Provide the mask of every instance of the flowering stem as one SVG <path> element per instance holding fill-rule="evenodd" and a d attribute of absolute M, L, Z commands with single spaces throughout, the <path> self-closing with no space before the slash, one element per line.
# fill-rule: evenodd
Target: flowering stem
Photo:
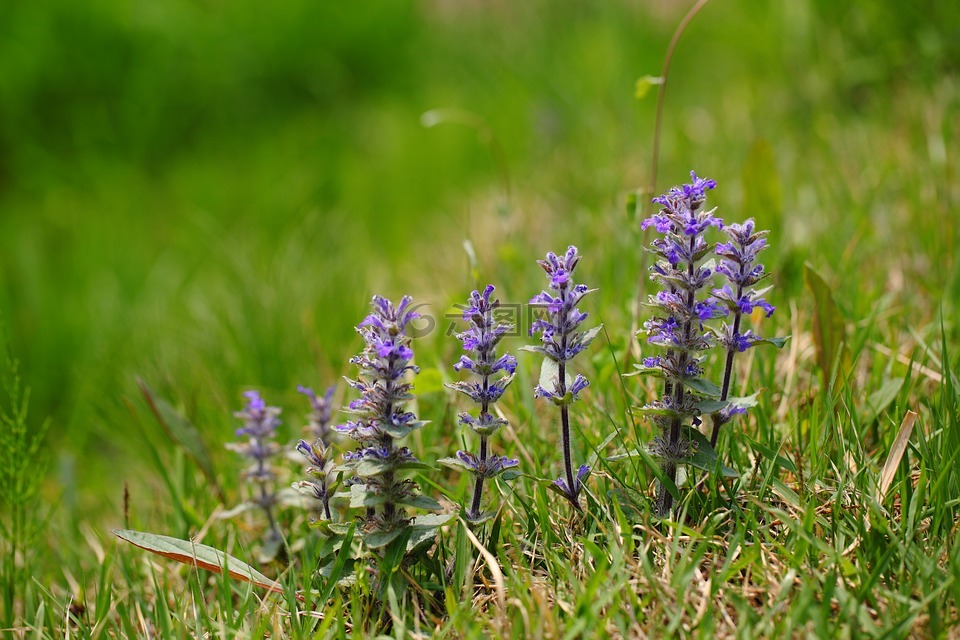
<path fill-rule="evenodd" d="M 479 516 L 484 477 L 482 474 L 477 474 L 471 506 L 469 513 L 474 517 Z M 487 436 L 480 435 L 480 453 L 479 457 L 481 465 L 485 465 L 488 453 L 487 440 Z"/>
<path fill-rule="evenodd" d="M 734 358 L 738 348 L 734 345 L 730 345 L 727 350 L 724 373 L 721 390 L 720 402 L 727 401 L 729 395 L 729 390 L 731 382 Z M 718 440 L 719 432 L 721 425 L 721 420 L 720 413 L 718 412 L 713 415 L 713 425 L 710 442 L 711 446 L 715 448 Z M 733 335 L 738 335 L 740 327 L 742 315 L 738 307 L 734 314 L 733 327 Z M 743 290 L 742 286 L 738 285 L 736 295 L 738 300 L 743 294 Z"/>
<path fill-rule="evenodd" d="M 568 404 L 564 403 L 561 407 L 561 442 L 563 453 L 564 467 L 567 483 L 572 495 L 567 495 L 570 502 L 579 510 L 581 509 L 577 495 L 578 488 L 574 481 L 574 476 L 572 468 L 572 458 Z M 566 362 L 561 359 L 558 363 L 558 382 L 557 386 L 558 396 L 562 398 L 566 396 Z M 566 334 L 561 334 L 560 353 L 565 353 L 568 345 Z M 569 283 L 563 283 L 560 288 L 560 298 L 566 300 L 566 293 Z M 565 303 L 561 311 L 565 316 L 568 311 Z"/>

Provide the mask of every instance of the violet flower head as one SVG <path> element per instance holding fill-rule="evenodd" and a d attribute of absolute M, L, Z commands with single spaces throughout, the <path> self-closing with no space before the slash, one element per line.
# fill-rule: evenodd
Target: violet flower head
<path fill-rule="evenodd" d="M 703 352 L 715 345 L 713 337 L 703 323 L 727 314 L 723 304 L 703 291 L 713 282 L 714 272 L 702 261 L 711 249 L 703 234 L 712 227 L 723 229 L 723 221 L 714 216 L 714 210 L 704 210 L 707 192 L 716 187 L 716 181 L 699 178 L 691 171 L 692 184 L 675 187 L 653 201 L 661 205 L 660 211 L 642 222 L 641 229 L 654 228 L 660 235 L 651 241 L 649 250 L 657 259 L 650 269 L 651 279 L 661 287 L 659 293 L 649 296 L 647 304 L 655 310 L 655 315 L 643 324 L 648 343 L 666 349 L 665 353 L 643 359 L 644 367 L 661 369 L 664 380 L 664 397 L 644 407 L 661 431 L 650 451 L 660 459 L 666 475 L 673 481 L 676 477 L 677 466 L 688 456 L 690 445 L 681 428 L 698 420 L 700 396 L 690 383 L 702 375 Z M 672 508 L 672 496 L 662 485 L 658 497 L 658 513 L 666 516 Z"/>
<path fill-rule="evenodd" d="M 266 404 L 257 391 L 251 390 L 243 394 L 247 399 L 247 405 L 234 415 L 243 421 L 243 426 L 236 431 L 237 436 L 243 438 L 240 442 L 228 443 L 225 447 L 249 459 L 250 463 L 244 473 L 244 477 L 255 485 L 253 503 L 262 509 L 268 520 L 269 528 L 264 540 L 266 548 L 270 548 L 274 554 L 282 541 L 282 537 L 273 514 L 273 508 L 278 500 L 273 484 L 276 477 L 270 465 L 270 459 L 277 455 L 281 449 L 280 445 L 274 441 L 276 429 L 282 423 L 279 419 L 280 409 Z"/>
<path fill-rule="evenodd" d="M 459 414 L 459 423 L 478 434 L 480 441 L 479 455 L 458 450 L 455 458 L 446 458 L 439 461 L 446 466 L 467 471 L 476 476 L 472 501 L 464 516 L 470 521 L 478 524 L 491 515 L 480 511 L 481 497 L 485 479 L 494 477 L 519 464 L 517 460 L 488 455 L 488 438 L 508 422 L 494 415 L 493 408 L 513 379 L 517 364 L 516 358 L 509 354 L 498 355 L 497 347 L 504 336 L 513 330 L 513 325 L 502 321 L 500 301 L 492 298 L 495 287 L 488 284 L 482 292 L 476 290 L 471 293 L 467 306 L 463 308 L 462 318 L 468 323 L 467 329 L 457 335 L 466 353 L 454 366 L 455 371 L 469 371 L 474 374 L 475 381 L 457 381 L 446 386 L 464 394 L 480 407 L 476 416 L 466 412 Z"/>
<path fill-rule="evenodd" d="M 581 258 L 576 247 L 570 246 L 562 257 L 550 252 L 538 263 L 544 270 L 549 281 L 548 288 L 530 300 L 530 304 L 541 309 L 545 314 L 532 323 L 530 334 L 540 333 L 540 345 L 524 349 L 545 355 L 539 383 L 535 389 L 535 396 L 548 399 L 561 408 L 561 446 L 563 454 L 565 476 L 554 485 L 579 510 L 579 497 L 583 480 L 589 472 L 589 467 L 583 466 L 577 474 L 573 474 L 569 418 L 569 405 L 579 399 L 579 395 L 590 383 L 581 373 L 573 377 L 569 370 L 569 364 L 575 356 L 584 351 L 600 332 L 602 325 L 585 331 L 580 328 L 588 314 L 579 310 L 578 306 L 585 296 L 593 291 L 585 285 L 574 283 L 574 272 Z"/>
<path fill-rule="evenodd" d="M 344 456 L 344 470 L 353 470 L 354 476 L 348 480 L 350 506 L 367 509 L 361 528 L 369 547 L 381 547 L 395 539 L 409 523 L 404 505 L 435 509 L 440 506 L 428 497 L 418 495 L 418 487 L 412 480 L 399 478 L 402 472 L 418 464 L 410 449 L 397 446 L 396 442 L 424 424 L 411 412 L 405 410 L 406 403 L 412 398 L 412 384 L 406 380 L 407 372 L 417 373 L 419 369 L 411 363 L 413 355 L 409 325 L 420 316 L 413 310 L 412 299 L 406 295 L 396 306 L 386 298 L 375 296 L 372 302 L 372 312 L 356 327 L 365 344 L 362 353 L 350 360 L 360 368 L 357 380 L 348 380 L 349 385 L 360 392 L 360 398 L 349 403 L 346 411 L 355 418 L 334 428 L 359 442 L 356 450 Z"/>
<path fill-rule="evenodd" d="M 308 415 L 308 423 L 307 430 L 312 440 L 321 440 L 328 444 L 331 430 L 330 425 L 333 409 L 332 400 L 336 387 L 331 385 L 323 396 L 317 396 L 313 389 L 305 386 L 298 386 L 297 391 L 307 397 L 310 403 L 311 411 Z"/>
<path fill-rule="evenodd" d="M 756 285 L 767 277 L 764 267 L 758 260 L 758 254 L 766 248 L 768 231 L 757 231 L 753 220 L 749 219 L 742 224 L 732 224 L 723 229 L 730 241 L 717 243 L 715 252 L 719 260 L 717 271 L 727 281 L 718 289 L 714 289 L 713 294 L 717 301 L 724 306 L 732 317 L 732 323 L 723 322 L 718 334 L 718 342 L 727 350 L 720 400 L 728 401 L 733 371 L 734 356 L 762 343 L 781 344 L 778 340 L 766 340 L 749 330 L 742 331 L 742 317 L 753 313 L 755 309 L 761 309 L 766 317 L 770 317 L 776 309 L 763 297 L 770 287 L 755 289 Z M 711 437 L 711 444 L 716 445 L 720 427 L 731 420 L 736 415 L 745 413 L 745 408 L 729 405 L 714 414 L 714 425 Z"/>
<path fill-rule="evenodd" d="M 295 449 L 305 457 L 309 464 L 305 473 L 313 479 L 293 483 L 292 487 L 302 494 L 316 501 L 325 520 L 329 521 L 333 519 L 330 506 L 332 479 L 335 467 L 332 448 L 324 443 L 322 439 L 317 439 L 312 445 L 304 440 L 300 440 Z M 315 523 L 316 519 L 312 519 L 310 523 Z"/>

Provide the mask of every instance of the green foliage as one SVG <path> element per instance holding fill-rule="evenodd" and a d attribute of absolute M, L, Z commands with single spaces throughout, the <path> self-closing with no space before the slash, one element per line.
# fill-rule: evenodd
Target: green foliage
<path fill-rule="evenodd" d="M 11 628 L 25 612 L 17 609 L 23 606 L 25 593 L 40 551 L 36 545 L 44 531 L 45 520 L 49 515 L 40 495 L 42 484 L 45 479 L 48 454 L 42 445 L 50 422 L 44 422 L 40 427 L 32 426 L 28 420 L 29 390 L 22 387 L 18 363 L 9 352 L 5 341 L 0 341 L 3 351 L 0 366 L 0 460 L 0 577 L 0 624 Z"/>

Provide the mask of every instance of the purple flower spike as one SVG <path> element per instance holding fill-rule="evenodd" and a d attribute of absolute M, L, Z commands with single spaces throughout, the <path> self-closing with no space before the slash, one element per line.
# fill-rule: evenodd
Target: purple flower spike
<path fill-rule="evenodd" d="M 565 477 L 560 480 L 564 494 L 577 509 L 581 509 L 578 498 L 580 485 L 574 478 L 570 437 L 569 406 L 590 383 L 583 375 L 578 374 L 568 386 L 567 369 L 571 360 L 587 348 L 600 332 L 602 325 L 585 331 L 580 327 L 589 315 L 579 310 L 578 306 L 584 297 L 592 291 L 586 285 L 574 283 L 574 271 L 581 257 L 576 247 L 570 246 L 562 258 L 552 252 L 538 262 L 547 275 L 549 291 L 543 291 L 530 300 L 530 304 L 540 309 L 544 314 L 531 325 L 531 335 L 540 333 L 540 345 L 524 349 L 539 353 L 556 365 L 556 375 L 540 376 L 550 381 L 546 385 L 538 384 L 534 390 L 535 397 L 547 398 L 560 407 L 561 416 L 561 446 L 563 453 Z M 665 222 L 661 219 L 652 219 L 646 222 L 655 226 Z"/>
<path fill-rule="evenodd" d="M 717 243 L 715 252 L 719 260 L 717 270 L 728 282 L 713 292 L 716 299 L 728 308 L 734 319 L 731 324 L 724 322 L 718 334 L 720 343 L 727 351 L 720 400 L 728 400 L 735 355 L 764 341 L 750 330 L 742 331 L 742 318 L 758 308 L 769 318 L 776 309 L 762 296 L 768 288 L 758 291 L 754 287 L 767 277 L 763 265 L 758 262 L 759 253 L 767 247 L 766 237 L 769 231 L 756 231 L 754 221 L 749 219 L 742 224 L 732 224 L 723 229 L 730 241 Z M 711 444 L 716 445 L 720 427 L 731 420 L 736 415 L 745 413 L 745 408 L 729 407 L 714 414 L 714 426 L 711 436 Z"/>
<path fill-rule="evenodd" d="M 282 423 L 279 419 L 280 408 L 268 406 L 257 391 L 251 390 L 242 394 L 248 400 L 243 409 L 233 415 L 243 421 L 243 426 L 236 431 L 237 436 L 245 439 L 240 442 L 228 443 L 225 447 L 248 459 L 250 463 L 244 473 L 245 479 L 256 486 L 253 502 L 262 509 L 267 518 L 269 527 L 264 539 L 272 543 L 283 539 L 273 514 L 273 508 L 277 500 L 274 482 L 276 478 L 269 461 L 280 452 L 281 448 L 274 440 L 277 427 Z"/>
<path fill-rule="evenodd" d="M 493 415 L 493 406 L 501 397 L 513 379 L 517 364 L 515 357 L 509 354 L 498 356 L 497 347 L 504 336 L 513 330 L 513 325 L 501 321 L 500 302 L 493 297 L 494 285 L 487 285 L 482 292 L 476 290 L 472 292 L 462 313 L 463 320 L 467 322 L 467 329 L 457 336 L 468 355 L 463 355 L 454 367 L 456 371 L 468 370 L 474 374 L 474 381 L 457 381 L 446 386 L 466 395 L 480 407 L 476 417 L 467 412 L 459 414 L 459 422 L 479 435 L 480 441 L 479 455 L 458 450 L 456 459 L 444 459 L 439 461 L 447 466 L 465 468 L 476 476 L 471 506 L 466 510 L 467 519 L 476 520 L 480 518 L 480 507 L 484 479 L 495 476 L 504 470 L 506 461 L 519 464 L 504 457 L 488 456 L 488 438 L 508 422 Z"/>
<path fill-rule="evenodd" d="M 691 171 L 692 183 L 673 188 L 652 201 L 661 205 L 661 210 L 642 223 L 642 228 L 654 227 L 660 236 L 652 240 L 648 249 L 657 259 L 650 271 L 652 280 L 660 286 L 660 291 L 648 298 L 648 305 L 655 310 L 655 316 L 644 323 L 648 344 L 666 348 L 665 353 L 642 360 L 645 367 L 659 367 L 663 372 L 664 396 L 648 406 L 654 422 L 661 430 L 659 451 L 678 452 L 688 449 L 681 426 L 693 424 L 699 411 L 696 406 L 701 399 L 689 384 L 703 373 L 701 353 L 716 345 L 716 341 L 704 323 L 726 315 L 728 311 L 724 298 L 710 296 L 708 292 L 715 274 L 704 260 L 711 248 L 704 235 L 711 228 L 724 229 L 723 221 L 714 216 L 714 211 L 704 209 L 708 191 L 716 187 L 715 180 L 699 178 Z M 673 481 L 682 455 L 661 455 L 664 472 Z M 661 515 L 670 514 L 673 502 L 672 495 L 661 485 L 657 507 Z"/>
<path fill-rule="evenodd" d="M 345 467 L 353 470 L 355 475 L 346 482 L 352 506 L 369 505 L 360 529 L 365 534 L 393 532 L 409 524 L 404 505 L 415 499 L 420 503 L 429 502 L 429 498 L 417 495 L 415 482 L 399 477 L 406 465 L 417 461 L 408 448 L 397 446 L 396 442 L 424 424 L 404 408 L 411 397 L 412 384 L 407 381 L 408 372 L 418 373 L 419 369 L 411 363 L 414 354 L 411 347 L 410 324 L 420 316 L 414 310 L 412 299 L 405 295 L 397 305 L 385 298 L 376 295 L 371 302 L 372 312 L 356 327 L 365 344 L 364 350 L 350 361 L 359 367 L 359 378 L 348 381 L 349 386 L 360 392 L 360 397 L 350 402 L 345 410 L 355 418 L 333 428 L 358 442 L 358 448 L 344 455 Z"/>

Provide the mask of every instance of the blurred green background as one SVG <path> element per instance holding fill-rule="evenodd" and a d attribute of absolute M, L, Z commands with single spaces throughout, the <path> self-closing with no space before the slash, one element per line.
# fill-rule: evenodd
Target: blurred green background
<path fill-rule="evenodd" d="M 136 379 L 141 376 L 200 425 L 211 445 L 230 437 L 242 390 L 256 385 L 272 402 L 293 405 L 298 382 L 320 387 L 337 380 L 358 342 L 352 330 L 374 291 L 393 297 L 409 292 L 441 311 L 475 286 L 462 242 L 473 241 L 482 281 L 492 280 L 510 300 L 525 301 L 542 285 L 534 259 L 576 242 L 586 256 L 583 270 L 603 286 L 595 307 L 624 342 L 642 256 L 635 222 L 625 213 L 625 195 L 648 181 L 656 95 L 636 99 L 635 80 L 659 73 L 668 41 L 691 3 L 558 1 L 284 2 L 45 0 L 0 3 L 0 314 L 32 395 L 33 420 L 51 419 L 52 497 L 61 496 L 63 512 L 117 513 L 122 481 L 144 472 L 143 432 L 157 426 L 138 421 Z M 960 59 L 960 3 L 713 0 L 680 40 L 667 93 L 658 190 L 683 181 L 691 168 L 720 182 L 714 201 L 731 218 L 754 216 L 772 230 L 783 334 L 790 331 L 791 306 L 804 307 L 799 267 L 808 260 L 828 276 L 849 319 L 865 318 L 884 299 L 893 341 L 935 321 L 941 303 L 950 319 L 960 295 L 957 260 L 957 150 Z M 438 339 L 427 364 L 442 368 L 456 346 Z M 425 128 L 423 114 L 437 108 L 446 122 Z"/>

